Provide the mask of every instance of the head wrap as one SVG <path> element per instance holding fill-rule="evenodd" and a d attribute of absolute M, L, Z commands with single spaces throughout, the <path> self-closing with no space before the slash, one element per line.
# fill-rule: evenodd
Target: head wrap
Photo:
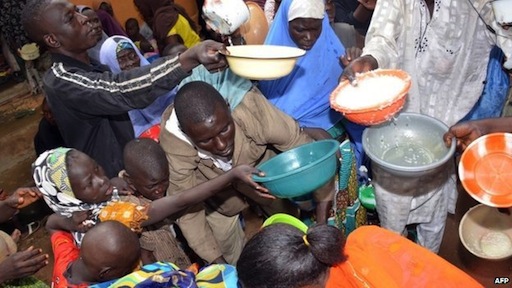
<path fill-rule="evenodd" d="M 323 19 L 325 14 L 325 7 L 324 0 L 293 0 L 290 5 L 288 12 L 288 21 L 291 21 L 297 18 L 304 18 Z"/>
<path fill-rule="evenodd" d="M 129 49 L 136 50 L 134 44 L 133 46 L 130 42 L 123 40 L 122 40 L 117 43 L 116 51 L 116 55 L 117 54 L 122 51 L 125 50 Z"/>
<path fill-rule="evenodd" d="M 117 54 L 122 50 L 127 49 L 134 49 L 140 59 L 140 67 L 145 66 L 150 64 L 147 60 L 136 47 L 136 45 L 128 37 L 116 35 L 108 38 L 102 45 L 100 51 L 100 63 L 108 66 L 113 73 L 120 73 L 121 71 L 117 58 Z"/>
<path fill-rule="evenodd" d="M 318 127 L 327 130 L 334 126 L 342 117 L 341 113 L 336 112 L 330 108 L 329 95 L 336 88 L 340 76 L 343 70 L 339 62 L 340 56 L 345 54 L 345 49 L 329 24 L 328 17 L 323 17 L 321 34 L 313 46 L 304 56 L 299 58 L 292 72 L 286 76 L 273 80 L 263 80 L 259 82 L 259 88 L 269 101 L 281 110 L 295 119 L 304 127 Z M 298 2 L 319 3 L 324 0 L 283 0 L 276 15 L 265 40 L 265 45 L 276 45 L 298 47 L 289 34 L 289 15 L 293 5 Z M 305 12 L 309 16 L 312 12 Z"/>
<path fill-rule="evenodd" d="M 106 203 L 94 204 L 85 203 L 75 197 L 70 184 L 66 163 L 67 153 L 74 149 L 60 147 L 55 149 L 46 151 L 39 156 L 33 164 L 33 178 L 37 187 L 43 195 L 45 201 L 54 212 L 66 217 L 71 217 L 73 212 L 92 210 L 93 217 L 96 217 L 99 213 L 100 209 L 106 205 Z"/>

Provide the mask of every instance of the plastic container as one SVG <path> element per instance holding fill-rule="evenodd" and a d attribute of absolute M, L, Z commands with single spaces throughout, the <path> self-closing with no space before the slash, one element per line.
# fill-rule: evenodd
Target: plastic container
<path fill-rule="evenodd" d="M 20 49 L 18 49 L 18 51 L 22 59 L 26 61 L 31 61 L 36 59 L 39 58 L 40 54 L 38 45 L 35 43 L 29 43 L 31 44 L 26 44 Z"/>
<path fill-rule="evenodd" d="M 328 183 L 335 174 L 337 167 L 338 160 L 336 156 L 336 152 L 339 146 L 339 142 L 335 140 L 321 140 L 299 146 L 295 148 L 282 153 L 257 166 L 261 171 L 265 172 L 266 177 L 253 176 L 253 180 L 262 184 L 269 189 L 270 193 L 279 198 L 289 198 L 298 197 L 310 193 Z"/>
<path fill-rule="evenodd" d="M 277 213 L 266 219 L 262 225 L 262 227 L 266 227 L 273 224 L 287 224 L 295 227 L 304 233 L 307 233 L 308 227 L 307 225 L 297 218 L 287 214 L 281 213 Z"/>
<path fill-rule="evenodd" d="M 230 35 L 249 19 L 250 15 L 248 7 L 243 0 L 205 0 L 202 8 L 203 12 L 203 16 L 207 24 L 215 31 L 223 35 Z"/>
<path fill-rule="evenodd" d="M 462 218 L 459 225 L 459 235 L 462 243 L 466 249 L 474 255 L 480 258 L 492 260 L 501 260 L 512 256 L 512 216 L 504 213 L 500 213 L 497 208 L 490 207 L 483 204 L 480 204 L 468 210 Z"/>
<path fill-rule="evenodd" d="M 493 133 L 482 136 L 471 143 L 464 151 L 461 157 L 458 168 L 458 172 L 461 183 L 470 196 L 481 203 L 495 207 L 512 207 L 512 184 L 510 180 L 512 176 L 512 133 Z"/>
<path fill-rule="evenodd" d="M 294 68 L 298 58 L 304 55 L 307 51 L 293 47 L 269 45 L 241 45 L 239 46 L 231 46 L 227 47 L 229 54 L 225 55 L 230 68 L 234 73 L 242 77 L 253 80 L 269 80 L 276 79 L 288 75 Z"/>
<path fill-rule="evenodd" d="M 494 11 L 496 22 L 501 25 L 512 25 L 512 0 L 495 0 L 491 2 Z"/>
<path fill-rule="evenodd" d="M 377 165 L 396 176 L 415 177 L 422 176 L 435 171 L 452 158 L 456 147 L 456 141 L 453 141 L 451 147 L 446 147 L 443 140 L 443 135 L 448 131 L 448 127 L 442 122 L 432 117 L 416 113 L 400 113 L 397 118 L 390 122 L 375 126 L 366 128 L 363 133 L 362 142 L 364 150 L 368 156 L 372 161 L 372 165 Z"/>
<path fill-rule="evenodd" d="M 409 74 L 402 70 L 386 69 L 378 69 L 357 75 L 356 76 L 357 87 L 353 87 L 348 80 L 342 81 L 334 91 L 330 94 L 330 104 L 333 109 L 343 114 L 344 117 L 355 123 L 367 126 L 379 124 L 389 120 L 399 111 L 401 110 L 405 102 L 407 94 L 411 85 L 411 78 Z M 366 105 L 355 108 L 348 105 L 344 105 L 344 97 L 352 97 L 347 95 L 348 89 L 358 89 L 357 86 L 364 85 L 365 80 L 375 77 L 381 77 L 383 76 L 391 76 L 399 78 L 403 81 L 403 88 L 395 94 L 391 95 L 387 98 L 376 101 L 370 102 Z M 362 88 L 361 93 L 365 92 Z M 386 87 L 381 88 L 386 90 Z"/>

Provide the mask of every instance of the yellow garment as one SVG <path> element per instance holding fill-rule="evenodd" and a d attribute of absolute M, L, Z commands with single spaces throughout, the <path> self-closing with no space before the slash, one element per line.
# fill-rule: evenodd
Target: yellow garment
<path fill-rule="evenodd" d="M 189 23 L 186 18 L 181 15 L 179 15 L 175 25 L 172 28 L 168 33 L 167 36 L 179 35 L 183 40 L 184 41 L 184 45 L 188 48 L 194 46 L 200 42 L 200 38 L 198 34 L 192 29 Z"/>

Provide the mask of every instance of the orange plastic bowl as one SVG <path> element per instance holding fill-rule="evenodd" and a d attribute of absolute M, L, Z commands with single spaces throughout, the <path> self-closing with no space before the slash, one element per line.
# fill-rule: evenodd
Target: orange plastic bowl
<path fill-rule="evenodd" d="M 476 200 L 488 206 L 497 207 L 512 207 L 512 184 L 510 180 L 512 176 L 512 134 L 508 133 L 493 133 L 481 137 L 472 142 L 463 153 L 459 162 L 458 171 L 460 180 L 465 190 Z"/>
<path fill-rule="evenodd" d="M 339 105 L 336 100 L 343 95 L 344 91 L 350 84 L 348 80 L 342 81 L 334 91 L 330 94 L 330 104 L 333 109 L 343 114 L 344 117 L 355 123 L 368 126 L 382 123 L 390 119 L 399 111 L 400 111 L 405 103 L 406 96 L 411 86 L 411 78 L 409 74 L 403 70 L 389 69 L 379 69 L 356 75 L 356 80 L 359 85 L 367 79 L 371 77 L 394 76 L 404 81 L 404 86 L 402 90 L 388 99 L 383 100 L 382 102 L 369 104 L 368 106 L 356 109 Z"/>

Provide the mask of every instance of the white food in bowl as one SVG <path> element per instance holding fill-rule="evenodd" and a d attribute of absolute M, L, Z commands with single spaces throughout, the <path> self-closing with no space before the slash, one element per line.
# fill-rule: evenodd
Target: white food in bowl
<path fill-rule="evenodd" d="M 462 243 L 467 250 L 474 255 L 480 258 L 494 260 L 499 260 L 508 258 L 512 256 L 512 215 L 501 213 L 495 208 L 482 204 L 478 204 L 467 211 L 462 218 L 459 225 L 459 236 Z"/>
<path fill-rule="evenodd" d="M 507 256 L 512 248 L 512 242 L 508 235 L 502 232 L 492 231 L 483 235 L 480 241 L 480 247 L 483 253 L 491 257 L 500 257 Z"/>
<path fill-rule="evenodd" d="M 336 104 L 347 109 L 355 110 L 368 108 L 372 108 L 380 106 L 385 106 L 393 102 L 404 88 L 407 83 L 398 77 L 385 75 L 387 76 L 370 77 L 366 77 L 360 80 L 358 79 L 356 86 L 348 85 L 339 92 L 335 100 Z"/>

